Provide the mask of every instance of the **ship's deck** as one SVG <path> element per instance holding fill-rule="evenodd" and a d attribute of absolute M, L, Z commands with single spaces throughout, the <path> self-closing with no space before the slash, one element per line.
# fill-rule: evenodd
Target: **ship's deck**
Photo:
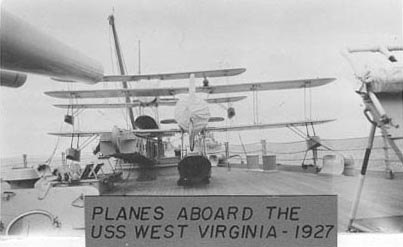
<path fill-rule="evenodd" d="M 355 195 L 358 182 L 358 176 L 346 176 L 322 173 L 318 174 L 303 172 L 278 171 L 270 172 L 232 168 L 232 169 L 218 167 L 214 167 L 210 184 L 185 187 L 177 186 L 176 183 L 179 175 L 163 176 L 159 176 L 155 181 L 137 182 L 134 180 L 130 180 L 117 186 L 111 194 L 144 195 L 315 195 L 334 194 L 338 195 L 338 227 L 341 232 L 346 231 L 352 205 Z M 366 178 L 363 192 L 361 198 L 357 218 L 382 217 L 403 215 L 403 199 L 402 195 L 403 187 L 403 176 L 399 174 L 393 179 L 385 179 L 383 175 L 369 174 Z M 387 231 L 395 231 L 388 228 Z"/>

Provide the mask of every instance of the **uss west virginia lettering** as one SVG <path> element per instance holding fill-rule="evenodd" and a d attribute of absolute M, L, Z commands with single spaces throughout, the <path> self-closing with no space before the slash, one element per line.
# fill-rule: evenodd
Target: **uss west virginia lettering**
<path fill-rule="evenodd" d="M 86 240 L 89 246 L 113 247 L 132 246 L 174 247 L 180 242 L 187 246 L 213 246 L 230 245 L 235 247 L 269 245 L 274 247 L 287 246 L 333 246 L 337 238 L 337 216 L 334 212 L 337 208 L 337 201 L 335 196 L 283 196 L 279 197 L 273 196 L 208 196 L 182 197 L 178 196 L 166 197 L 145 196 L 131 197 L 123 197 L 118 200 L 114 197 L 95 197 L 86 197 Z M 316 217 L 319 212 L 321 216 L 320 220 Z"/>
<path fill-rule="evenodd" d="M 183 238 L 191 223 L 197 223 L 197 232 L 202 240 L 208 238 L 214 239 L 221 238 L 241 239 L 256 238 L 277 238 L 277 234 L 276 227 L 271 224 L 251 224 L 254 213 L 253 208 L 245 206 L 243 207 L 234 206 L 218 207 L 207 206 L 203 207 L 196 206 L 190 207 L 180 207 L 174 219 L 170 216 L 170 220 L 171 224 L 164 224 L 158 223 L 164 220 L 165 214 L 165 209 L 162 205 L 153 207 L 147 206 L 110 208 L 110 207 L 95 206 L 92 210 L 91 220 L 101 219 L 105 222 L 112 222 L 121 223 L 127 221 L 135 222 L 135 224 L 106 224 L 92 225 L 90 233 L 92 238 L 98 239 L 101 238 L 111 239 L 113 238 L 122 239 L 129 235 L 133 236 L 137 239 L 147 239 L 156 240 L 160 239 Z M 298 214 L 301 207 L 288 207 L 266 206 L 266 212 L 268 220 L 276 219 L 289 220 L 293 221 L 298 220 Z M 244 222 L 244 224 L 239 224 L 239 222 Z"/>

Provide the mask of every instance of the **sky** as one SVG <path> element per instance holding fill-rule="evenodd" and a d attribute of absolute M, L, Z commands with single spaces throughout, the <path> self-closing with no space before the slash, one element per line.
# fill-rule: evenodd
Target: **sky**
<path fill-rule="evenodd" d="M 245 73 L 237 77 L 211 79 L 210 84 L 241 83 L 324 77 L 336 77 L 336 81 L 328 85 L 308 90 L 306 99 L 312 100 L 312 107 L 305 115 L 303 90 L 269 91 L 259 93 L 259 123 L 303 120 L 308 117 L 316 119 L 338 119 L 331 123 L 315 127 L 316 133 L 323 139 L 332 139 L 368 136 L 369 126 L 362 113 L 363 105 L 359 96 L 354 93 L 356 86 L 352 69 L 339 52 L 345 47 L 385 44 L 402 44 L 402 2 L 397 0 L 331 0 L 327 1 L 315 0 L 299 1 L 295 0 L 211 1 L 179 0 L 163 1 L 129 0 L 111 1 L 89 0 L 84 1 L 66 0 L 6 0 L 1 3 L 3 9 L 23 19 L 41 30 L 98 61 L 103 65 L 106 74 L 117 74 L 116 61 L 112 50 L 111 33 L 106 19 L 113 11 L 128 73 L 138 74 L 138 41 L 141 40 L 141 73 L 160 73 L 242 67 L 248 69 Z M 54 81 L 47 77 L 30 74 L 25 85 L 17 89 L 0 87 L 0 158 L 25 153 L 29 155 L 50 154 L 57 143 L 62 151 L 70 145 L 70 140 L 60 140 L 46 133 L 69 129 L 62 125 L 65 110 L 54 108 L 52 104 L 67 102 L 46 96 L 43 92 L 52 90 L 115 88 L 120 85 L 114 84 L 89 86 L 79 83 L 73 85 Z M 85 130 L 111 129 L 113 125 L 125 126 L 122 111 L 86 111 L 80 118 L 80 129 Z M 269 130 L 239 132 L 244 143 L 258 142 L 262 139 L 272 142 L 296 141 L 303 140 L 287 129 L 273 129 Z M 253 122 L 251 93 L 245 93 L 249 99 L 234 104 L 237 114 L 232 123 L 221 124 L 244 124 Z M 144 81 L 132 84 L 133 87 L 172 86 L 187 85 L 182 81 Z M 229 141 L 234 144 L 239 144 L 238 132 L 216 135 L 219 141 Z M 160 107 L 159 114 L 160 119 L 173 117 L 173 108 Z M 225 116 L 226 112 L 219 105 L 211 108 L 212 116 Z"/>

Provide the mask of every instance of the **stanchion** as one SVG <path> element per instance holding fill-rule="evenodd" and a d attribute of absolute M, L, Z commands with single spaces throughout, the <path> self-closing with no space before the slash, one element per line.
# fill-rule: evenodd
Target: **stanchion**
<path fill-rule="evenodd" d="M 360 199 L 362 192 L 363 186 L 365 181 L 365 177 L 368 165 L 369 159 L 373 145 L 374 138 L 376 130 L 376 124 L 372 124 L 369 137 L 368 142 L 363 161 L 361 169 L 359 184 L 357 189 L 355 198 L 353 204 L 350 220 L 349 221 L 347 230 L 350 231 L 352 230 L 352 225 L 355 219 L 359 204 Z"/>

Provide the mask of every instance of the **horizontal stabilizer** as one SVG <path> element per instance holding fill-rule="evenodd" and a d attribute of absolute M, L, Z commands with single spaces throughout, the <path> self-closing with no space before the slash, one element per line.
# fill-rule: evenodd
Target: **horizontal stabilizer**
<path fill-rule="evenodd" d="M 243 68 L 236 68 L 234 69 L 222 69 L 218 70 L 196 71 L 190 72 L 168 73 L 153 74 L 133 75 L 111 75 L 103 77 L 103 81 L 109 82 L 112 81 L 131 81 L 148 80 L 152 80 L 156 79 L 161 80 L 170 80 L 189 79 L 190 75 L 194 74 L 195 78 L 200 78 L 223 77 L 239 75 L 247 70 Z"/>
<path fill-rule="evenodd" d="M 198 87 L 196 88 L 196 92 L 201 93 L 213 94 L 234 93 L 254 91 L 273 90 L 278 90 L 300 88 L 307 88 L 321 86 L 329 83 L 335 80 L 335 78 L 318 78 L 316 79 L 293 80 L 285 81 L 279 81 L 255 83 L 244 83 L 240 84 L 208 86 Z M 124 97 L 128 96 L 135 97 L 171 96 L 179 94 L 184 94 L 188 93 L 188 87 L 179 87 L 177 88 L 153 88 L 131 89 L 115 89 L 93 90 L 65 91 L 53 91 L 45 92 L 48 96 L 59 98 L 103 98 Z"/>
<path fill-rule="evenodd" d="M 174 119 L 163 119 L 165 120 L 161 120 L 160 123 L 163 124 L 175 124 L 178 122 Z"/>
<path fill-rule="evenodd" d="M 234 96 L 236 97 L 231 97 L 215 98 L 211 98 L 205 99 L 206 102 L 211 104 L 222 103 L 230 103 L 239 101 L 244 99 L 248 97 L 246 96 Z"/>
<path fill-rule="evenodd" d="M 161 124 L 175 124 L 178 122 L 174 119 L 165 119 L 160 121 Z M 220 122 L 225 120 L 224 118 L 220 117 L 210 117 L 208 120 L 208 122 Z"/>
<path fill-rule="evenodd" d="M 225 120 L 223 117 L 210 117 L 208 121 L 209 122 L 221 122 Z"/>

